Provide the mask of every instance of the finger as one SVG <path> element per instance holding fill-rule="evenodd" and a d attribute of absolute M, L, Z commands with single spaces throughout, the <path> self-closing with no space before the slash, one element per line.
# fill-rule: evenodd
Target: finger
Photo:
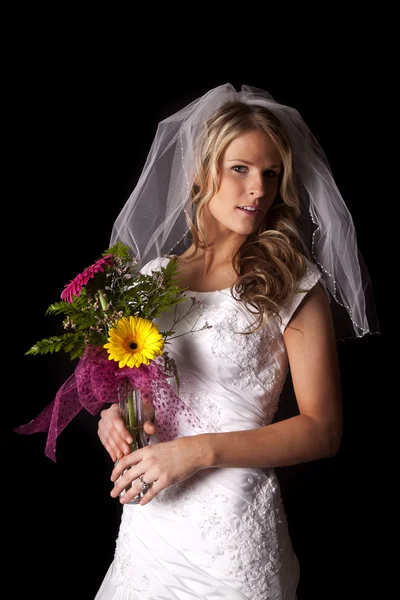
<path fill-rule="evenodd" d="M 123 420 L 118 413 L 113 416 L 108 415 L 100 420 L 98 426 L 101 433 L 107 442 L 108 438 L 112 438 L 117 445 L 125 445 L 120 449 L 126 451 L 129 445 L 133 441 L 130 433 L 126 427 Z"/>
<path fill-rule="evenodd" d="M 137 467 L 138 463 L 142 460 L 141 450 L 140 449 L 133 452 L 128 455 L 123 456 L 115 465 L 113 469 L 110 477 L 111 481 L 116 482 L 119 477 L 123 474 L 126 469 L 129 469 L 130 477 L 130 482 L 134 479 L 139 477 L 143 472 L 142 467 Z"/>
<path fill-rule="evenodd" d="M 110 496 L 115 498 L 120 496 L 120 501 L 122 504 L 131 502 L 133 498 L 143 493 L 143 484 L 145 480 L 143 476 L 143 482 L 137 474 L 138 470 L 133 468 L 128 468 L 117 480 L 113 488 L 110 493 Z M 152 486 L 151 484 L 147 489 L 146 493 Z"/>
<path fill-rule="evenodd" d="M 124 455 L 119 446 L 113 439 L 111 436 L 107 435 L 107 437 L 102 433 L 99 428 L 98 434 L 101 442 L 109 454 L 111 458 L 114 462 L 119 459 Z"/>
<path fill-rule="evenodd" d="M 114 437 L 118 440 L 118 436 L 125 441 L 128 445 L 132 443 L 133 439 L 122 418 L 122 417 L 116 415 L 112 420 L 112 428 L 110 432 L 114 432 L 118 435 Z"/>
<path fill-rule="evenodd" d="M 98 434 L 101 441 L 114 460 L 122 458 L 123 455 L 129 454 L 131 450 L 128 444 L 121 436 L 115 428 L 110 429 L 108 425 L 100 421 L 98 425 Z"/>
<path fill-rule="evenodd" d="M 147 504 L 163 489 L 164 489 L 163 485 L 158 481 L 160 480 L 155 480 L 152 484 L 147 491 L 140 500 L 139 505 L 143 506 Z"/>
<path fill-rule="evenodd" d="M 123 453 L 119 449 L 110 436 L 104 434 L 102 427 L 99 424 L 97 433 L 100 440 L 102 444 L 110 456 L 114 463 L 118 458 L 123 456 Z"/>
<path fill-rule="evenodd" d="M 145 421 L 143 427 L 144 430 L 146 434 L 151 435 L 153 435 L 155 432 L 156 434 L 156 428 L 154 424 L 150 421 Z"/>
<path fill-rule="evenodd" d="M 117 403 L 113 403 L 109 408 L 104 410 L 100 412 L 101 418 L 99 423 L 107 430 L 111 433 L 113 430 L 123 439 L 129 444 L 133 441 L 130 433 L 126 426 L 124 421 L 120 413 L 119 407 Z"/>
<path fill-rule="evenodd" d="M 137 477 L 131 484 L 128 489 L 124 488 L 126 492 L 118 495 L 120 496 L 119 500 L 121 504 L 125 504 L 131 502 L 135 498 L 140 495 L 143 491 L 141 482 Z"/>
<path fill-rule="evenodd" d="M 144 498 L 148 498 L 148 502 L 155 496 L 157 492 L 152 492 L 154 486 L 156 482 L 151 480 L 148 474 L 140 480 L 140 477 L 133 481 L 131 487 L 127 490 L 120 497 L 120 503 L 125 504 L 131 502 L 133 498 L 139 497 Z M 143 488 L 143 484 L 148 480 L 152 482 L 147 487 Z M 142 504 L 140 499 L 140 504 Z"/>
<path fill-rule="evenodd" d="M 133 497 L 139 493 L 140 489 L 140 485 L 135 485 L 135 478 L 132 477 L 130 471 L 132 470 L 128 468 L 116 481 L 113 488 L 110 492 L 110 496 L 114 498 L 118 497 L 121 493 L 125 490 L 123 497 L 126 497 L 126 500 L 130 501 Z M 133 492 L 132 490 L 136 490 Z"/>
<path fill-rule="evenodd" d="M 118 455 L 116 451 L 109 445 L 103 442 L 102 442 L 105 449 L 108 453 L 110 457 L 114 464 L 118 459 Z"/>

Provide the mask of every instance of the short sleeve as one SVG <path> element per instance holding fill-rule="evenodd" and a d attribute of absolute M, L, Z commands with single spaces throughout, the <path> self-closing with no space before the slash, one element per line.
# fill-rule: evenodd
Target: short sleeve
<path fill-rule="evenodd" d="M 283 333 L 296 310 L 308 293 L 316 284 L 319 281 L 322 285 L 326 293 L 326 288 L 322 279 L 322 274 L 316 265 L 307 259 L 306 258 L 307 269 L 305 273 L 298 283 L 298 287 L 300 291 L 295 294 L 289 302 L 289 303 L 280 310 L 281 321 L 278 323 L 282 334 Z"/>
<path fill-rule="evenodd" d="M 140 273 L 146 275 L 148 275 L 155 271 L 159 270 L 162 267 L 166 267 L 170 260 L 170 258 L 166 257 L 159 257 L 157 258 L 152 260 L 147 263 L 140 269 Z"/>

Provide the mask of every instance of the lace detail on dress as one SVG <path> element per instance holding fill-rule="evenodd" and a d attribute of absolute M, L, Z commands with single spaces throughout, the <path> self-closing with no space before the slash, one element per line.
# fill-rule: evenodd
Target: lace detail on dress
<path fill-rule="evenodd" d="M 170 487 L 156 497 L 153 501 L 162 502 L 166 509 L 178 517 L 188 518 L 199 526 L 201 540 L 213 540 L 211 558 L 215 566 L 229 576 L 240 577 L 244 593 L 251 593 L 251 600 L 266 600 L 269 596 L 269 579 L 283 568 L 283 548 L 279 547 L 278 539 L 285 540 L 287 527 L 286 518 L 280 498 L 280 491 L 277 484 L 266 476 L 247 478 L 247 483 L 252 485 L 252 502 L 247 503 L 245 510 L 238 514 L 234 511 L 234 507 L 227 494 L 208 491 L 200 481 L 193 483 L 193 478 Z"/>
<path fill-rule="evenodd" d="M 299 282 L 298 285 L 299 290 L 305 290 L 297 292 L 289 303 L 281 309 L 280 314 L 282 321 L 280 324 L 280 330 L 283 332 L 294 313 L 305 297 L 307 292 L 312 289 L 317 282 L 321 281 L 321 273 L 317 267 L 310 262 L 308 262 L 307 270 Z M 326 292 L 326 289 L 324 285 L 323 286 Z"/>
<path fill-rule="evenodd" d="M 214 540 L 218 535 L 217 529 L 221 523 L 221 516 L 217 517 L 214 513 L 210 512 L 210 508 L 216 505 L 221 505 L 225 506 L 228 502 L 228 498 L 226 494 L 222 493 L 215 494 L 210 492 L 205 488 L 201 487 L 201 483 L 194 481 L 199 478 L 194 475 L 189 479 L 171 486 L 159 493 L 153 500 L 153 502 L 162 502 L 167 510 L 177 516 L 187 518 L 194 512 L 198 514 L 199 518 L 197 523 L 203 533 L 201 535 L 202 540 L 206 538 L 204 531 L 209 531 L 211 527 L 210 523 L 219 524 L 217 527 L 213 528 L 214 534 Z"/>
<path fill-rule="evenodd" d="M 253 600 L 260 600 L 268 597 L 268 578 L 275 574 L 281 567 L 282 559 L 282 550 L 278 544 L 278 530 L 283 522 L 286 527 L 286 521 L 283 512 L 274 504 L 274 489 L 270 481 L 265 482 L 257 481 L 253 478 L 249 478 L 249 483 L 254 483 L 255 498 L 253 504 L 249 504 L 241 519 L 237 518 L 234 523 L 234 532 L 229 536 L 227 548 L 231 553 L 233 567 L 228 570 L 230 575 L 238 574 L 243 581 L 245 591 L 254 593 Z M 220 545 L 220 550 L 225 553 L 225 549 Z"/>
<path fill-rule="evenodd" d="M 188 405 L 200 420 L 202 422 L 204 431 L 212 433 L 220 431 L 220 421 L 222 409 L 211 397 L 211 396 L 207 391 L 202 391 L 196 394 L 189 391 L 191 388 L 189 379 L 184 379 L 181 381 L 180 396 L 184 402 Z"/>
<path fill-rule="evenodd" d="M 138 575 L 136 572 L 134 558 L 131 554 L 129 548 L 129 543 L 132 543 L 127 533 L 120 533 L 117 540 L 116 549 L 114 560 L 114 568 L 115 584 L 118 590 L 115 600 L 144 600 L 149 586 L 149 580 L 144 576 Z"/>
<path fill-rule="evenodd" d="M 283 344 L 280 349 L 276 344 L 278 330 L 274 319 L 261 330 L 244 336 L 252 322 L 251 315 L 246 319 L 238 309 L 225 310 L 218 304 L 207 305 L 200 304 L 197 310 L 199 314 L 198 327 L 208 323 L 212 325 L 210 332 L 212 338 L 211 351 L 216 357 L 224 359 L 227 363 L 240 367 L 240 375 L 232 382 L 235 387 L 242 389 L 261 386 L 265 391 L 269 391 L 286 375 L 280 370 L 277 358 L 277 352 L 284 353 Z M 270 351 L 273 345 L 276 352 Z M 228 347 L 230 351 L 228 355 L 226 351 Z"/>

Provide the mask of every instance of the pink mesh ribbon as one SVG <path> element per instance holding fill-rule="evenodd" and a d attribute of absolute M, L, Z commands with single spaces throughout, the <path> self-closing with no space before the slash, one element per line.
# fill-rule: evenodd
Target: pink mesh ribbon
<path fill-rule="evenodd" d="M 15 429 L 17 433 L 28 434 L 40 432 L 48 432 L 45 451 L 46 456 L 56 462 L 56 439 L 64 429 L 79 412 L 83 407 L 94 416 L 103 408 L 106 403 L 113 403 L 118 401 L 118 383 L 123 378 L 129 378 L 133 385 L 156 410 L 159 440 L 165 441 L 175 438 L 178 434 L 176 418 L 178 411 L 182 411 L 186 414 L 190 409 L 185 404 L 175 393 L 168 382 L 168 377 L 157 363 L 153 362 L 149 365 L 142 365 L 137 368 L 119 367 L 117 362 L 108 359 L 108 355 L 104 349 L 100 347 L 88 346 L 79 361 L 74 372 L 59 389 L 54 400 L 33 420 Z M 193 425 L 199 420 L 193 413 Z"/>

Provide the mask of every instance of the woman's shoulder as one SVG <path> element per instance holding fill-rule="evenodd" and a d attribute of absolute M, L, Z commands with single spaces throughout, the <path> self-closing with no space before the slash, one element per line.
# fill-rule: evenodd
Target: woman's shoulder
<path fill-rule="evenodd" d="M 329 298 L 324 280 L 323 279 L 323 273 L 318 266 L 305 256 L 306 270 L 297 283 L 296 290 L 287 303 L 282 308 L 280 312 L 281 322 L 280 327 L 282 334 L 294 313 L 300 305 L 307 294 L 319 282 Z"/>

